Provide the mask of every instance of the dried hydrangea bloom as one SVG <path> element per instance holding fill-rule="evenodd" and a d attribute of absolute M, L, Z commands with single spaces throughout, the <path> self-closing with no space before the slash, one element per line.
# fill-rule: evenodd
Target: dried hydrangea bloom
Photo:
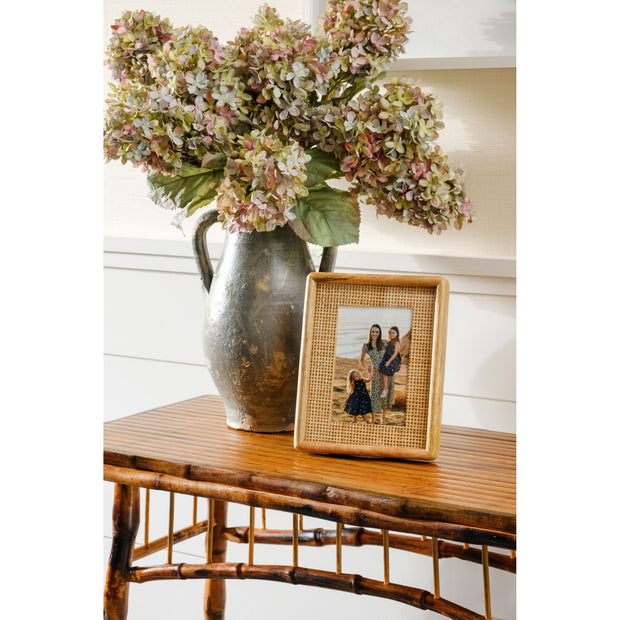
<path fill-rule="evenodd" d="M 434 143 L 444 125 L 441 119 L 441 107 L 431 94 L 426 94 L 410 80 L 403 78 L 384 85 L 384 91 L 375 86 L 346 107 L 344 117 L 335 123 L 340 130 L 347 154 L 342 161 L 341 167 L 347 180 L 354 184 L 354 192 L 376 207 L 377 213 L 437 233 L 447 228 L 450 223 L 459 229 L 465 221 L 471 221 L 471 206 L 464 193 L 463 170 L 451 168 L 439 146 Z"/>
<path fill-rule="evenodd" d="M 241 231 L 248 232 L 254 230 L 267 231 L 286 224 L 295 217 L 292 212 L 296 198 L 307 195 L 308 191 L 304 184 L 306 177 L 306 164 L 310 159 L 301 146 L 294 142 L 284 143 L 257 130 L 249 135 L 238 139 L 238 149 L 233 157 L 229 157 L 226 164 L 225 177 L 220 187 L 222 193 L 217 202 L 220 213 L 220 218 L 231 232 Z"/>
<path fill-rule="evenodd" d="M 225 49 L 225 59 L 216 72 L 216 82 L 229 86 L 227 96 L 233 100 L 230 107 L 248 119 L 250 125 L 262 129 L 282 138 L 290 136 L 299 137 L 305 136 L 310 128 L 308 120 L 314 103 L 312 96 L 318 83 L 323 80 L 315 53 L 315 43 L 308 26 L 298 21 L 280 20 L 272 9 L 263 7 L 255 20 L 256 24 L 252 29 L 243 29 Z M 215 97 L 222 99 L 218 92 Z"/>
<path fill-rule="evenodd" d="M 122 15 L 111 27 L 112 33 L 106 53 L 106 64 L 111 69 L 114 79 L 121 81 L 128 80 L 147 80 L 150 73 L 148 63 L 149 56 L 160 49 L 162 45 L 170 39 L 173 33 L 173 28 L 168 19 L 162 19 L 158 16 L 143 10 L 138 11 L 125 11 Z"/>
<path fill-rule="evenodd" d="M 327 61 L 334 78 L 344 77 L 348 74 L 376 75 L 385 69 L 388 63 L 404 51 L 410 29 L 411 20 L 407 15 L 407 5 L 402 2 L 387 0 L 328 0 L 326 10 L 319 22 L 319 42 L 324 49 L 329 50 Z"/>
<path fill-rule="evenodd" d="M 297 233 L 323 245 L 355 242 L 359 231 L 359 198 L 374 205 L 378 213 L 435 232 L 471 220 L 471 205 L 465 195 L 462 170 L 451 168 L 435 141 L 442 126 L 440 104 L 407 80 L 396 80 L 380 89 L 374 82 L 392 59 L 404 50 L 410 24 L 405 3 L 392 0 L 329 0 L 316 36 L 301 21 L 280 18 L 276 10 L 265 6 L 257 14 L 251 28 L 242 28 L 232 42 L 223 46 L 209 29 L 201 27 L 173 27 L 169 21 L 145 11 L 127 11 L 114 23 L 106 60 L 115 80 L 108 99 L 104 129 L 104 157 L 139 166 L 150 174 L 151 197 L 160 205 L 180 209 L 185 217 L 216 197 L 221 219 L 229 231 L 271 230 L 291 222 Z M 324 181 L 343 176 L 352 184 L 350 194 L 330 187 Z M 312 232 L 312 213 L 335 218 Z M 314 239 L 330 230 L 343 234 Z"/>

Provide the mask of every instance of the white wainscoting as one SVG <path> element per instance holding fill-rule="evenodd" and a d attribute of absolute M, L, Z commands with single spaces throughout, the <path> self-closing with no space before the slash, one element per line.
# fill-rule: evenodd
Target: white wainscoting
<path fill-rule="evenodd" d="M 105 323 L 104 336 L 105 370 L 105 419 L 112 419 L 161 405 L 206 393 L 217 393 L 204 365 L 201 340 L 204 298 L 189 242 L 177 242 L 115 238 L 106 240 L 104 248 Z M 339 252 L 335 269 L 342 272 L 429 273 L 444 275 L 450 281 L 450 291 L 443 422 L 511 432 L 515 432 L 515 273 L 514 260 L 440 257 L 361 252 L 345 248 Z M 221 245 L 214 243 L 213 258 L 216 265 Z"/>
<path fill-rule="evenodd" d="M 207 393 L 217 393 L 204 366 L 201 341 L 204 299 L 189 240 L 181 241 L 118 238 L 106 238 L 104 246 L 104 353 L 105 357 L 104 418 L 109 420 Z M 374 253 L 347 247 L 340 249 L 335 269 L 340 272 L 442 274 L 450 281 L 449 312 L 443 422 L 515 433 L 515 264 L 513 259 L 489 259 Z M 346 617 L 406 619 L 431 618 L 435 615 L 392 602 L 347 594 L 272 583 L 228 581 L 227 617 L 232 620 L 286 618 L 294 612 L 297 620 Z M 202 619 L 202 583 L 185 581 L 131 585 L 129 620 Z M 442 594 L 483 613 L 481 568 L 477 566 L 446 559 L 442 563 Z M 412 584 L 409 575 L 415 575 L 414 585 L 433 590 L 431 560 L 396 551 L 390 556 L 393 579 Z M 515 619 L 515 576 L 491 569 L 493 618 L 509 620 Z M 381 579 L 382 559 L 380 548 L 346 548 L 343 569 Z M 300 549 L 300 560 L 318 568 L 331 568 L 334 561 L 328 549 Z M 173 561 L 198 563 L 204 554 L 200 538 L 182 544 Z M 258 548 L 256 561 L 290 563 L 290 549 L 282 547 Z M 105 484 L 104 561 L 110 552 L 112 484 Z M 151 515 L 151 539 L 165 534 L 167 508 L 163 505 Z M 191 507 L 178 498 L 174 523 L 183 525 L 191 521 Z M 243 545 L 229 545 L 229 561 L 247 561 L 247 551 Z M 232 506 L 229 522 L 247 523 L 247 508 Z M 290 527 L 285 516 L 268 512 L 268 527 Z M 304 520 L 305 527 L 329 527 L 324 521 Z M 213 243 L 214 264 L 222 245 Z M 166 501 L 152 493 L 153 506 Z"/>

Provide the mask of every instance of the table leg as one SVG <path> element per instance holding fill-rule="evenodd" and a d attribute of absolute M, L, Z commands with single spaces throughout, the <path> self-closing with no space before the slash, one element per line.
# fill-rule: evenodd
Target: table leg
<path fill-rule="evenodd" d="M 226 583 L 224 579 L 205 579 L 204 614 L 205 620 L 224 620 L 225 613 L 226 591 Z M 227 501 L 217 500 L 213 502 L 213 512 L 210 516 L 213 520 L 213 528 L 211 560 L 214 563 L 222 563 L 226 561 L 226 550 L 227 542 L 223 534 L 226 527 L 227 507 Z M 207 536 L 207 546 L 208 544 L 208 534 Z"/>
<path fill-rule="evenodd" d="M 125 573 L 131 564 L 134 544 L 139 525 L 139 487 L 120 484 L 116 484 L 114 494 L 113 519 L 114 530 L 104 592 L 104 620 L 125 620 L 127 616 L 128 606 L 129 583 L 125 579 Z"/>

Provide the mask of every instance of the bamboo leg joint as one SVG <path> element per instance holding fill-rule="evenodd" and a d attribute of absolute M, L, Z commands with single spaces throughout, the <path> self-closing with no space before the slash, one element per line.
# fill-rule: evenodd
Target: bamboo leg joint
<path fill-rule="evenodd" d="M 314 539 L 317 546 L 324 546 L 324 542 L 323 542 L 325 534 L 325 530 L 322 528 L 318 528 L 314 530 Z"/>
<path fill-rule="evenodd" d="M 422 610 L 427 610 L 428 608 L 427 602 L 427 598 L 430 594 L 431 593 L 427 591 L 423 591 L 421 594 L 419 601 L 419 608 Z"/>
<path fill-rule="evenodd" d="M 298 584 L 297 575 L 297 568 L 295 565 L 290 571 L 289 573 L 290 577 L 290 581 L 293 585 L 297 585 Z"/>

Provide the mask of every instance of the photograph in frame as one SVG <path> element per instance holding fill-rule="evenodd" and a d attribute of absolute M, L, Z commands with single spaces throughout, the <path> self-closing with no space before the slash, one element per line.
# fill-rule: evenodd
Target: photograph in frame
<path fill-rule="evenodd" d="M 439 447 L 444 368 L 448 294 L 448 282 L 444 278 L 432 276 L 411 276 L 311 273 L 307 283 L 295 429 L 295 447 L 303 451 L 428 460 L 436 458 Z"/>

